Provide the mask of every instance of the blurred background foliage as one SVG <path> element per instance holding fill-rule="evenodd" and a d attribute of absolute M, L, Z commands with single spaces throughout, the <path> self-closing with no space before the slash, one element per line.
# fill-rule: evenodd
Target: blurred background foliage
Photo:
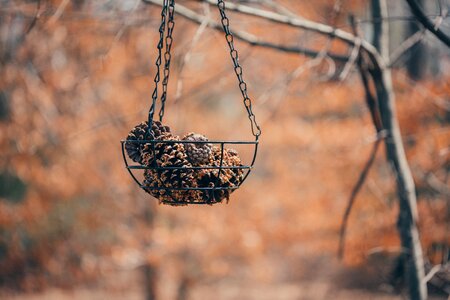
<path fill-rule="evenodd" d="M 162 299 L 174 299 L 188 293 L 195 299 L 287 299 L 328 297 L 336 287 L 366 289 L 381 293 L 379 285 L 387 280 L 397 254 L 401 252 L 395 224 L 398 211 L 394 178 L 381 150 L 358 198 L 350 219 L 344 262 L 336 261 L 340 222 L 351 190 L 370 151 L 375 135 L 357 72 L 351 72 L 343 82 L 328 71 L 344 67 L 326 61 L 308 68 L 289 81 L 297 68 L 310 62 L 310 58 L 237 43 L 257 118 L 263 130 L 256 168 L 243 186 L 233 194 L 230 203 L 207 207 L 162 207 L 134 184 L 124 168 L 119 143 L 133 126 L 146 119 L 150 103 L 160 8 L 137 1 L 68 1 L 62 0 L 32 1 L 3 1 L 0 9 L 0 285 L 5 296 L 23 292 L 44 292 L 53 287 L 66 288 L 84 287 L 114 292 L 127 299 L 142 298 L 148 286 L 156 287 L 156 295 Z M 417 187 L 422 244 L 429 262 L 440 263 L 448 261 L 450 238 L 449 172 L 450 168 L 450 76 L 449 51 L 427 33 L 421 43 L 426 60 L 413 60 L 417 49 L 413 49 L 394 66 L 393 77 L 400 123 L 408 157 Z M 232 69 L 223 34 L 197 25 L 176 15 L 172 68 L 165 122 L 178 134 L 193 131 L 204 134 L 211 139 L 249 139 L 251 133 Z M 280 44 L 296 44 L 321 50 L 327 39 L 303 30 L 289 28 L 230 12 L 231 27 Z M 328 24 L 334 1 L 287 1 L 276 1 L 300 16 Z M 336 18 L 336 27 L 351 31 L 346 16 L 356 14 L 365 33 L 370 39 L 369 4 L 365 1 L 343 1 L 341 13 Z M 411 33 L 409 18 L 393 18 L 390 31 L 393 50 Z M 213 19 L 220 20 L 216 8 L 197 1 L 176 1 Z M 392 16 L 410 16 L 409 12 L 400 1 L 392 1 L 390 9 Z M 345 54 L 348 47 L 332 40 L 330 50 Z M 305 286 L 318 290 L 317 294 L 306 294 Z M 429 13 L 435 12 L 434 1 L 429 1 Z M 92 299 L 96 297 L 88 293 L 77 298 Z M 420 71 L 407 69 L 413 63 Z M 238 149 L 245 157 L 247 149 Z"/>

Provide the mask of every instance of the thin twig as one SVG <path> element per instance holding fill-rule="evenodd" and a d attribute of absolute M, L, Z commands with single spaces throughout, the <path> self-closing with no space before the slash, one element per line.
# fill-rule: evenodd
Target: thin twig
<path fill-rule="evenodd" d="M 114 47 L 119 41 L 128 27 L 129 26 L 130 18 L 133 12 L 138 8 L 140 1 L 141 0 L 135 0 L 134 6 L 133 6 L 132 10 L 129 11 L 123 21 L 122 24 L 119 29 L 116 33 L 113 40 L 110 45 L 109 47 L 102 56 L 102 59 L 105 59 L 109 54 Z"/>
<path fill-rule="evenodd" d="M 264 3 L 275 10 L 276 12 L 290 17 L 294 17 L 303 19 L 302 17 L 297 14 L 293 13 L 292 12 L 290 9 L 272 0 L 262 0 L 263 4 Z"/>
<path fill-rule="evenodd" d="M 183 86 L 183 80 L 182 73 L 185 65 L 190 61 L 192 54 L 193 49 L 195 45 L 198 41 L 205 30 L 208 24 L 210 18 L 209 17 L 209 8 L 206 4 L 205 7 L 205 18 L 196 31 L 188 48 L 183 58 L 179 67 L 179 75 L 178 77 L 174 102 L 177 103 L 179 100 L 182 94 Z"/>
<path fill-rule="evenodd" d="M 387 65 L 390 69 L 394 64 L 413 47 L 418 43 L 421 42 L 425 35 L 425 31 L 424 29 L 420 31 L 418 31 L 409 37 L 404 41 L 400 44 L 400 46 L 395 49 L 390 56 L 390 59 Z"/>
<path fill-rule="evenodd" d="M 376 104 L 376 100 L 370 89 L 369 80 L 369 73 L 367 65 L 364 63 L 361 51 L 357 57 L 357 63 L 365 93 L 366 103 L 371 114 L 373 124 L 377 132 L 377 139 L 374 144 L 370 155 L 360 174 L 357 182 L 353 188 L 346 208 L 343 217 L 340 229 L 340 234 L 338 256 L 342 260 L 345 250 L 345 243 L 346 231 L 349 217 L 357 196 L 366 179 L 372 165 L 374 161 L 380 144 L 383 139 L 384 135 L 380 114 Z M 359 36 L 355 20 L 352 16 L 350 19 L 355 36 Z"/>
<path fill-rule="evenodd" d="M 440 12 L 440 13 L 435 22 L 434 23 L 436 28 L 440 27 L 443 21 L 446 17 L 448 13 L 448 9 L 446 4 L 442 3 L 442 0 L 437 0 L 438 4 Z"/>
<path fill-rule="evenodd" d="M 371 114 L 372 121 L 376 131 L 378 135 L 382 132 L 383 128 L 380 111 L 379 111 L 376 97 L 372 93 L 370 88 L 369 79 L 370 73 L 368 64 L 365 62 L 364 57 L 362 51 L 357 57 L 357 64 L 362 82 L 364 87 L 366 103 L 368 107 Z M 355 18 L 351 16 L 350 18 L 350 22 L 352 26 L 355 36 L 359 37 L 360 36 Z"/>
<path fill-rule="evenodd" d="M 70 2 L 70 0 L 62 0 L 62 1 L 55 12 L 51 17 L 48 22 L 51 23 L 53 23 L 57 21 L 62 15 L 67 6 Z"/>
<path fill-rule="evenodd" d="M 339 80 L 343 81 L 344 80 L 345 80 L 356 61 L 359 55 L 360 51 L 361 43 L 361 39 L 357 37 L 355 45 L 353 46 L 352 51 L 350 55 L 349 59 L 346 63 L 342 71 L 339 76 Z"/>
<path fill-rule="evenodd" d="M 430 98 L 433 102 L 433 104 L 440 108 L 445 110 L 450 111 L 450 101 L 445 99 L 447 96 L 447 94 L 440 96 L 435 95 L 432 91 L 423 84 L 419 83 L 421 82 L 416 82 L 412 80 L 407 76 L 403 73 L 399 72 L 398 75 L 399 76 L 409 84 L 412 88 L 414 93 L 416 92 L 420 93 L 421 96 L 425 98 Z M 444 130 L 446 130 L 445 127 Z"/>
<path fill-rule="evenodd" d="M 296 69 L 285 76 L 280 80 L 275 85 L 269 86 L 267 90 L 263 92 L 257 102 L 259 106 L 263 106 L 271 96 L 269 92 L 273 90 L 280 91 L 275 100 L 270 111 L 270 114 L 261 122 L 263 123 L 275 117 L 278 112 L 279 108 L 281 104 L 286 98 L 285 96 L 288 89 L 289 85 L 303 73 L 307 70 L 311 69 L 319 65 L 324 59 L 327 55 L 328 47 L 324 47 L 316 57 L 307 61 L 303 64 L 297 67 Z"/>
<path fill-rule="evenodd" d="M 450 189 L 447 185 L 447 184 L 441 181 L 433 172 L 429 172 L 426 174 L 420 171 L 421 172 L 417 172 L 424 181 L 435 191 L 443 195 L 443 196 L 450 197 Z"/>
<path fill-rule="evenodd" d="M 277 84 L 273 85 L 263 92 L 258 102 L 260 107 L 268 100 L 270 96 L 269 92 L 273 90 L 281 91 L 277 96 L 271 112 L 265 121 L 273 118 L 277 113 L 280 106 L 284 99 L 286 99 L 285 95 L 291 82 L 298 78 L 301 74 L 308 70 L 320 65 L 323 61 L 327 59 L 329 50 L 330 50 L 334 36 L 330 35 L 327 40 L 324 47 L 320 51 L 313 59 L 309 60 L 303 64 L 299 65 L 296 69 L 288 74 L 281 80 L 279 80 Z M 331 19 L 332 20 L 331 24 L 335 27 L 339 15 L 341 11 L 341 0 L 336 0 L 334 4 Z M 329 62 L 329 65 L 334 67 L 330 67 L 328 72 L 326 78 L 331 78 L 334 74 L 336 69 L 334 66 L 334 61 Z M 291 13 L 287 15 L 295 18 L 295 14 Z"/>
<path fill-rule="evenodd" d="M 359 24 L 366 23 L 372 23 L 391 22 L 397 21 L 414 22 L 419 23 L 416 17 L 414 16 L 391 16 L 387 17 L 382 17 L 366 19 L 359 20 L 357 23 Z M 442 17 L 442 14 L 428 14 L 425 16 L 431 19 L 434 18 L 438 18 Z M 448 16 L 442 18 L 444 18 L 444 19 Z"/>
<path fill-rule="evenodd" d="M 425 37 L 426 29 L 422 29 L 406 39 L 398 48 L 396 48 L 390 56 L 389 62 L 387 64 L 390 69 L 405 53 L 406 53 L 411 49 Z M 437 28 L 439 27 L 446 16 L 447 16 L 448 12 L 447 8 L 439 1 L 438 2 L 440 9 L 440 13 L 434 22 L 434 27 Z"/>
<path fill-rule="evenodd" d="M 345 80 L 349 73 L 359 56 L 361 45 L 361 40 L 362 39 L 357 36 L 356 35 L 355 43 L 353 46 L 352 51 L 348 60 L 339 76 L 339 80 L 343 81 L 344 80 Z M 337 3 L 336 1 L 335 6 L 336 8 Z M 351 21 L 355 22 L 355 19 Z"/>
<path fill-rule="evenodd" d="M 378 149 L 381 142 L 383 138 L 378 138 L 373 145 L 369 158 L 365 164 L 361 172 L 357 182 L 353 188 L 345 211 L 342 221 L 340 229 L 339 244 L 338 257 L 342 260 L 345 250 L 345 245 L 346 231 L 349 217 L 354 203 L 357 195 L 365 181 L 372 165 L 375 160 Z"/>
<path fill-rule="evenodd" d="M 439 264 L 437 265 L 436 265 L 431 268 L 423 279 L 425 282 L 429 282 L 441 269 L 443 267 Z"/>
<path fill-rule="evenodd" d="M 234 37 L 251 45 L 251 46 L 255 46 L 267 48 L 289 53 L 303 54 L 303 55 L 311 57 L 315 57 L 319 52 L 319 51 L 314 50 L 297 46 L 288 46 L 280 44 L 276 44 L 258 39 L 257 37 L 247 32 L 243 31 L 233 30 Z M 204 21 L 205 17 L 193 11 L 182 5 L 177 4 L 177 8 L 176 13 L 193 22 L 200 24 Z M 207 24 L 210 27 L 221 32 L 223 31 L 222 25 L 217 22 L 211 21 L 213 20 L 208 20 Z M 346 56 L 335 54 L 330 53 L 328 56 L 338 61 L 347 61 L 348 57 Z M 156 0 L 143 0 L 144 3 L 149 4 L 161 6 L 160 1 Z M 344 34 L 343 37 L 350 44 L 353 39 L 352 34 L 348 35 Z M 377 51 L 372 48 L 371 50 Z M 227 3 L 228 5 L 233 3 Z M 330 27 L 325 25 L 323 26 Z"/>
<path fill-rule="evenodd" d="M 228 10 L 247 15 L 261 18 L 265 20 L 280 24 L 288 25 L 291 27 L 304 29 L 324 35 L 328 36 L 332 36 L 347 44 L 354 45 L 356 42 L 356 37 L 352 34 L 346 31 L 324 24 L 308 20 L 286 16 L 273 12 L 230 2 L 226 4 Z M 378 53 L 374 46 L 362 39 L 361 44 L 361 48 L 375 56 Z M 212 5 L 216 5 L 215 0 L 202 0 Z"/>
<path fill-rule="evenodd" d="M 440 30 L 438 25 L 433 23 L 425 14 L 422 9 L 419 5 L 415 0 L 406 0 L 413 14 L 422 25 L 429 31 L 435 35 L 438 39 L 449 47 L 450 47 L 450 37 L 445 33 L 441 30 Z"/>
<path fill-rule="evenodd" d="M 32 20 L 32 21 L 25 32 L 25 35 L 29 34 L 36 24 L 38 20 L 40 17 L 41 0 L 38 0 L 36 6 L 35 14 L 33 19 Z"/>

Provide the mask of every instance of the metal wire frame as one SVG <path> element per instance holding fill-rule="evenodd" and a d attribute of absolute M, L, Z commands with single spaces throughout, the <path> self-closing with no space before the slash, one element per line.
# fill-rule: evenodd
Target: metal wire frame
<path fill-rule="evenodd" d="M 209 204 L 220 202 L 222 195 L 219 196 L 219 200 L 215 199 L 215 191 L 232 190 L 238 189 L 242 183 L 246 180 L 252 169 L 255 162 L 258 148 L 258 139 L 261 134 L 261 130 L 256 121 L 255 116 L 252 110 L 252 103 L 247 90 L 247 85 L 243 77 L 243 69 L 239 62 L 238 52 L 234 45 L 234 40 L 233 35 L 230 29 L 230 23 L 225 11 L 225 4 L 224 0 L 217 0 L 217 6 L 220 13 L 221 21 L 230 53 L 235 73 L 239 82 L 239 86 L 243 99 L 243 103 L 247 112 L 251 125 L 251 131 L 256 140 L 252 141 L 194 141 L 179 140 L 173 141 L 155 140 L 152 131 L 153 118 L 158 97 L 158 88 L 160 80 L 160 67 L 162 63 L 162 52 L 164 41 L 166 42 L 165 47 L 166 51 L 164 55 L 164 66 L 163 93 L 161 97 L 161 109 L 159 115 L 161 122 L 164 114 L 164 105 L 166 100 L 171 56 L 170 52 L 173 40 L 172 35 L 173 29 L 175 24 L 174 20 L 175 0 L 163 0 L 163 4 L 161 14 L 161 23 L 159 28 L 160 38 L 157 45 L 158 55 L 156 62 L 156 73 L 154 78 L 155 86 L 152 96 L 152 104 L 149 110 L 148 119 L 148 129 L 143 140 L 125 140 L 121 141 L 123 158 L 128 171 L 136 183 L 143 189 L 151 194 L 150 191 L 165 190 L 167 195 L 174 200 L 169 204 Z M 184 144 L 188 143 L 199 144 L 211 144 L 220 145 L 220 162 L 218 166 L 184 167 L 177 166 L 163 167 L 157 167 L 155 160 L 151 166 L 139 164 L 130 164 L 126 152 L 125 145 L 128 143 L 151 144 L 152 151 L 155 153 L 155 144 Z M 146 170 L 162 171 L 167 170 L 177 171 L 188 170 L 200 171 L 203 170 L 218 170 L 217 177 L 210 182 L 204 187 L 180 187 L 158 186 L 153 187 L 145 185 L 135 176 L 135 172 Z M 224 145 L 254 145 L 254 152 L 250 165 L 230 166 L 224 166 Z M 233 186 L 225 187 L 220 185 L 220 177 L 225 169 L 243 170 L 243 178 Z M 183 199 L 183 202 L 175 200 L 171 191 L 203 191 L 202 196 L 206 196 L 206 201 L 197 201 L 200 199 Z M 167 33 L 166 37 L 163 36 Z"/>
<path fill-rule="evenodd" d="M 183 199 L 186 201 L 179 201 L 172 199 L 171 204 L 209 204 L 218 203 L 214 199 L 214 193 L 217 191 L 230 190 L 234 190 L 238 189 L 248 176 L 253 168 L 257 156 L 259 141 L 259 136 L 256 136 L 254 141 L 194 141 L 196 142 L 185 140 L 121 140 L 123 158 L 127 170 L 136 183 L 144 190 L 163 190 L 168 192 L 175 191 L 202 191 L 207 192 L 208 198 L 203 201 L 198 201 L 198 199 Z M 206 166 L 194 166 L 190 167 L 178 166 L 171 166 L 161 167 L 154 165 L 150 166 L 134 163 L 130 163 L 130 160 L 127 156 L 125 146 L 127 143 L 140 144 L 151 144 L 154 152 L 155 144 L 205 144 L 220 145 L 220 149 L 221 153 L 219 166 L 214 166 L 210 165 Z M 178 171 L 187 170 L 219 170 L 216 180 L 213 184 L 213 186 L 195 187 L 179 187 L 157 186 L 152 187 L 143 184 L 137 177 L 135 173 L 136 171 L 153 170 L 157 171 L 172 170 Z M 254 149 L 250 164 L 237 166 L 224 166 L 223 163 L 225 145 L 253 145 Z M 227 169 L 245 170 L 244 171 L 243 179 L 236 185 L 227 187 L 219 186 L 219 182 L 222 171 Z"/>

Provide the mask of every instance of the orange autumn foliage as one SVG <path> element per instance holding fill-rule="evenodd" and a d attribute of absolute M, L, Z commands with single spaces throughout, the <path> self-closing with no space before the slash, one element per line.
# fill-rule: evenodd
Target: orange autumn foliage
<path fill-rule="evenodd" d="M 355 72 L 344 82 L 316 80 L 326 66 L 309 69 L 287 85 L 285 76 L 310 59 L 237 43 L 257 118 L 263 130 L 255 169 L 242 187 L 232 195 L 229 205 L 176 208 L 156 205 L 156 201 L 134 184 L 124 167 L 119 143 L 132 127 L 145 119 L 150 104 L 157 36 L 158 8 L 149 5 L 130 12 L 116 7 L 116 14 L 131 19 L 124 21 L 105 9 L 87 6 L 84 10 L 70 4 L 59 19 L 51 17 L 61 1 L 47 1 L 41 17 L 30 32 L 8 46 L 0 70 L 0 88 L 10 103 L 10 119 L 0 121 L 1 169 L 14 174 L 26 184 L 26 195 L 18 201 L 11 201 L 7 196 L 0 198 L 0 285 L 27 290 L 38 290 L 50 285 L 70 286 L 77 283 L 88 283 L 120 268 L 132 268 L 150 262 L 175 281 L 183 270 L 198 280 L 246 279 L 264 283 L 293 278 L 306 269 L 310 257 L 336 255 L 339 227 L 350 192 L 369 153 L 375 135 L 358 76 Z M 204 134 L 211 139 L 248 139 L 251 132 L 222 34 L 206 28 L 197 44 L 190 45 L 198 27 L 177 16 L 174 38 L 174 56 L 165 121 L 177 134 L 192 131 Z M 410 82 L 403 70 L 395 70 L 393 75 L 400 123 L 408 156 L 416 181 L 419 201 L 420 229 L 423 246 L 433 261 L 432 246 L 437 243 L 448 244 L 448 199 L 429 186 L 430 173 L 445 185 L 448 175 L 450 141 L 448 103 L 450 74 L 416 83 Z M 399 241 L 395 227 L 398 213 L 394 177 L 381 150 L 358 198 L 350 219 L 345 263 L 351 265 L 364 264 L 370 251 L 378 247 L 399 251 Z M 2 12 L 1 29 L 19 23 L 23 30 L 33 20 L 34 5 L 24 1 L 18 9 L 21 13 Z M 332 9 L 329 0 L 314 4 L 309 1 L 290 2 L 295 10 L 312 19 L 323 22 L 323 11 Z M 298 32 L 259 26 L 249 21 L 246 28 L 253 33 L 282 41 L 292 41 Z M 360 14 L 364 7 L 347 0 L 346 10 Z M 309 44 L 320 49 L 324 39 L 311 39 Z M 232 26 L 241 27 L 239 15 L 232 14 Z M 344 53 L 346 48 L 336 42 L 332 49 Z M 236 149 L 248 159 L 251 154 L 244 149 Z M 190 60 L 185 60 L 186 49 L 190 49 Z"/>

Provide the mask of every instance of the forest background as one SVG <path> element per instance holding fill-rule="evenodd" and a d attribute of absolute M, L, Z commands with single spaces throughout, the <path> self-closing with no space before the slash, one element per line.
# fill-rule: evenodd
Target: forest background
<path fill-rule="evenodd" d="M 355 50 L 336 38 L 234 11 L 229 12 L 231 29 L 277 45 L 314 49 L 319 53 L 313 57 L 236 40 L 255 114 L 263 132 L 254 170 L 242 187 L 233 194 L 229 203 L 212 206 L 169 207 L 161 205 L 132 182 L 124 166 L 119 142 L 133 126 L 146 119 L 151 100 L 161 7 L 148 1 L 83 1 L 49 0 L 45 1 L 0 1 L 0 294 L 8 299 L 103 299 L 302 299 L 355 298 L 399 299 L 408 293 L 395 273 L 397 259 L 402 252 L 397 226 L 399 211 L 395 177 L 383 147 L 379 149 L 349 215 L 343 258 L 337 258 L 342 220 L 352 192 L 378 138 L 373 125 L 356 59 L 347 64 L 330 58 L 329 53 L 350 57 Z M 449 48 L 419 23 L 405 1 L 388 1 L 390 51 L 393 89 L 403 144 L 416 187 L 419 232 L 427 274 L 435 266 L 448 266 L 450 241 L 450 189 L 448 184 L 450 167 L 450 78 Z M 251 139 L 251 131 L 231 63 L 223 32 L 208 27 L 209 21 L 220 22 L 218 9 L 206 1 L 176 1 L 176 10 L 185 7 L 204 17 L 198 25 L 180 14 L 175 17 L 173 59 L 165 121 L 177 134 L 195 131 L 212 139 Z M 362 38 L 372 42 L 375 22 L 370 1 L 266 1 L 232 1 L 249 7 L 326 24 L 351 33 L 359 31 Z M 445 32 L 450 32 L 446 1 L 421 1 L 427 15 Z M 430 297 L 447 298 L 448 285 L 429 285 Z M 247 159 L 252 153 L 243 147 L 237 150 Z M 348 16 L 354 16 L 353 28 Z"/>

